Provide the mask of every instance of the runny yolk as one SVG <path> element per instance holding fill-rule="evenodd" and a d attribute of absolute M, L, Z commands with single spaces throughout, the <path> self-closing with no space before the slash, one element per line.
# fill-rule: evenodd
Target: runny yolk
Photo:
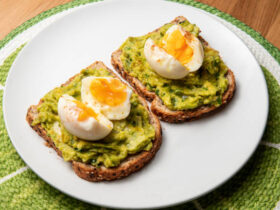
<path fill-rule="evenodd" d="M 166 52 L 174 57 L 183 65 L 187 63 L 192 59 L 193 53 L 193 49 L 187 44 L 186 39 L 182 33 L 177 29 L 170 33 L 166 33 L 163 38 L 159 45 L 159 47 L 163 48 Z"/>
<path fill-rule="evenodd" d="M 82 121 L 86 120 L 90 117 L 92 117 L 96 119 L 97 119 L 97 115 L 98 116 L 96 112 L 94 112 L 94 110 L 87 106 L 83 103 L 79 101 L 75 101 L 77 100 L 73 101 L 77 106 L 80 110 L 78 117 L 78 121 Z"/>
<path fill-rule="evenodd" d="M 121 104 L 126 100 L 127 96 L 126 87 L 122 82 L 117 79 L 96 78 L 91 82 L 90 89 L 91 93 L 94 97 L 97 100 L 101 103 L 106 105 L 113 106 L 117 106 Z"/>

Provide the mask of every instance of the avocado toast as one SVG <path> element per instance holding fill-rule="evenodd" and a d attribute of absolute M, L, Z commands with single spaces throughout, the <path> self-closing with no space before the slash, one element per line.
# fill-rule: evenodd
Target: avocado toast
<path fill-rule="evenodd" d="M 112 53 L 111 60 L 112 64 L 122 77 L 128 81 L 136 90 L 139 94 L 151 102 L 151 109 L 161 120 L 172 123 L 182 122 L 197 119 L 215 111 L 219 110 L 227 104 L 232 98 L 236 89 L 234 74 L 224 63 L 216 50 L 212 49 L 209 45 L 199 34 L 199 28 L 188 22 L 186 18 L 179 16 L 171 22 L 152 32 L 140 37 L 129 37 L 118 50 Z M 202 44 L 204 51 L 204 58 L 202 66 L 197 72 L 192 72 L 184 78 L 179 80 L 166 79 L 155 73 L 147 61 L 144 55 L 144 49 L 145 41 L 149 38 L 153 38 L 155 42 L 161 40 L 168 29 L 174 25 L 180 25 L 186 32 L 191 33 L 199 39 Z"/>
<path fill-rule="evenodd" d="M 61 95 L 66 93 L 81 101 L 81 95 L 80 88 L 82 79 L 89 76 L 106 76 L 118 78 L 114 73 L 101 62 L 96 62 L 91 65 L 70 79 L 60 87 L 56 88 L 45 95 L 38 104 L 30 107 L 27 112 L 26 119 L 30 126 L 42 137 L 46 140 L 48 146 L 52 147 L 57 153 L 67 161 L 71 162 L 73 169 L 78 176 L 86 180 L 95 182 L 108 180 L 107 181 L 123 178 L 139 170 L 151 160 L 159 149 L 162 141 L 161 134 L 161 127 L 159 121 L 155 115 L 150 112 L 145 100 L 139 96 L 133 91 L 132 95 L 130 99 L 131 107 L 130 114 L 126 119 L 113 121 L 114 127 L 111 133 L 103 139 L 99 141 L 86 141 L 78 138 L 69 133 L 59 120 L 57 108 L 58 99 Z M 55 125 L 59 124 L 60 132 L 56 132 Z"/>

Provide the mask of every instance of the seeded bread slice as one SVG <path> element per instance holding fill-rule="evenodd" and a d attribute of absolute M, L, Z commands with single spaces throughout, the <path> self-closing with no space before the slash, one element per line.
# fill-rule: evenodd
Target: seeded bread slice
<path fill-rule="evenodd" d="M 207 105 L 201 106 L 195 109 L 179 111 L 175 111 L 171 110 L 164 105 L 162 101 L 154 92 L 150 92 L 138 79 L 130 75 L 125 69 L 120 58 L 122 53 L 122 49 L 119 49 L 112 53 L 111 62 L 117 72 L 134 87 L 138 94 L 142 96 L 147 100 L 151 102 L 151 108 L 152 112 L 158 116 L 160 120 L 165 121 L 171 123 L 178 123 L 198 119 L 216 111 L 220 110 L 224 106 L 229 103 L 233 96 L 236 88 L 235 79 L 233 72 L 229 68 L 226 75 L 228 82 L 228 89 L 224 92 L 221 103 L 219 107 Z M 180 16 L 174 19 L 171 23 L 178 24 L 186 20 L 186 17 Z M 205 45 L 209 46 L 207 42 L 200 36 L 199 37 L 200 41 Z M 159 29 L 154 30 L 158 31 Z"/>
<path fill-rule="evenodd" d="M 128 156 L 118 167 L 108 168 L 103 166 L 97 167 L 87 164 L 80 162 L 74 161 L 70 161 L 73 169 L 78 176 L 86 180 L 94 182 L 109 181 L 123 178 L 139 170 L 152 160 L 155 155 L 159 149 L 162 141 L 161 127 L 160 123 L 158 119 L 149 109 L 146 102 L 143 98 L 139 96 L 140 101 L 149 113 L 150 123 L 154 126 L 155 130 L 155 137 L 152 148 L 148 151 L 143 151 L 137 154 Z M 34 130 L 42 137 L 46 140 L 47 145 L 51 147 L 56 151 L 59 156 L 63 156 L 61 152 L 55 145 L 53 141 L 47 134 L 46 130 L 39 124 L 32 126 L 32 123 L 38 116 L 37 106 L 44 102 L 40 100 L 39 104 L 30 106 L 27 113 L 26 118 L 27 121 L 33 130 Z M 88 67 L 89 68 L 98 70 L 99 68 L 106 69 L 113 73 L 116 78 L 119 78 L 112 71 L 101 62 L 97 61 Z M 64 84 L 61 86 L 67 86 L 77 75 L 71 78 Z"/>

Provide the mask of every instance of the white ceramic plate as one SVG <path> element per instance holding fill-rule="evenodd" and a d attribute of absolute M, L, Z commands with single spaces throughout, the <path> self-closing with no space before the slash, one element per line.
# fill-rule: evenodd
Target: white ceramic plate
<path fill-rule="evenodd" d="M 19 154 L 35 173 L 51 185 L 73 197 L 95 204 L 112 207 L 127 208 L 144 208 L 161 207 L 176 204 L 193 199 L 215 188 L 224 182 L 240 169 L 252 154 L 257 146 L 265 127 L 268 110 L 268 96 L 266 84 L 263 74 L 253 55 L 239 38 L 217 21 L 200 10 L 180 4 L 155 0 L 114 0 L 89 5 L 70 14 L 52 24 L 35 37 L 24 49 L 17 58 L 8 76 L 4 100 L 4 112 L 7 129 L 14 145 Z M 111 68 L 110 59 L 111 53 L 119 47 L 128 36 L 138 36 L 151 31 L 181 14 L 200 27 L 202 36 L 209 42 L 211 46 L 219 51 L 226 64 L 233 70 L 237 81 L 237 90 L 233 100 L 224 110 L 210 117 L 192 122 L 180 124 L 170 124 L 162 123 L 163 131 L 163 145 L 153 161 L 139 172 L 119 181 L 98 183 L 91 183 L 77 177 L 71 168 L 70 163 L 66 163 L 51 149 L 44 145 L 44 140 L 37 135 L 29 126 L 25 120 L 26 111 L 30 105 L 37 104 L 39 99 L 50 90 L 59 85 L 88 65 L 97 60 L 102 60 Z"/>

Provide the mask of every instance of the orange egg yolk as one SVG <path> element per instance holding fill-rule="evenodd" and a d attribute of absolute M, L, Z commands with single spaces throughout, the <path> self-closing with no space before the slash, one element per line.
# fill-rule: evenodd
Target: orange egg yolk
<path fill-rule="evenodd" d="M 127 96 L 126 87 L 122 82 L 117 79 L 116 79 L 115 79 L 95 78 L 91 83 L 90 90 L 95 99 L 99 101 L 100 103 L 111 106 L 117 106 L 121 104 L 126 100 Z"/>
<path fill-rule="evenodd" d="M 176 58 L 182 65 L 186 64 L 192 59 L 193 53 L 193 49 L 188 45 L 186 41 L 186 37 L 182 34 L 180 30 L 174 30 L 174 31 L 170 33 L 166 33 L 163 38 L 159 45 L 159 47 L 163 48 L 166 52 Z M 188 38 L 191 39 L 191 38 L 192 37 Z"/>
<path fill-rule="evenodd" d="M 93 118 L 97 119 L 97 115 L 98 116 L 96 112 L 91 108 L 87 106 L 83 103 L 79 101 L 75 101 L 77 100 L 73 101 L 77 106 L 80 109 L 78 117 L 78 121 L 84 121 L 88 119 L 89 117 L 93 117 Z"/>

